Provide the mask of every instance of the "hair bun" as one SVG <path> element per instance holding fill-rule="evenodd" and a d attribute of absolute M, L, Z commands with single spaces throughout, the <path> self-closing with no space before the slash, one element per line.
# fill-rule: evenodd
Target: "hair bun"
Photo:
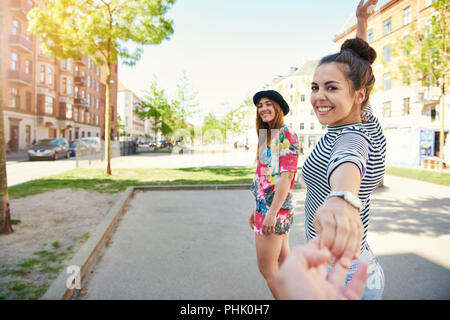
<path fill-rule="evenodd" d="M 349 51 L 354 55 L 363 59 L 369 62 L 369 64 L 372 64 L 375 60 L 377 56 L 376 52 L 367 42 L 362 39 L 357 37 L 358 38 L 348 39 L 342 44 L 341 48 L 341 52 L 345 51 Z"/>

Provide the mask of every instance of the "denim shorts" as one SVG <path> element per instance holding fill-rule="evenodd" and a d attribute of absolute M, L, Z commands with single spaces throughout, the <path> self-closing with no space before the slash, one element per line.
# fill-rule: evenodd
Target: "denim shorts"
<path fill-rule="evenodd" d="M 345 282 L 345 287 L 350 280 L 351 280 L 352 276 L 356 270 L 358 265 L 362 261 L 366 261 L 369 265 L 369 275 L 367 280 L 365 289 L 361 300 L 381 300 L 384 289 L 385 283 L 385 278 L 383 270 L 378 260 L 371 250 L 367 243 L 362 246 L 361 256 L 359 260 L 353 260 L 348 272 Z M 328 265 L 328 272 L 332 269 L 333 265 Z"/>

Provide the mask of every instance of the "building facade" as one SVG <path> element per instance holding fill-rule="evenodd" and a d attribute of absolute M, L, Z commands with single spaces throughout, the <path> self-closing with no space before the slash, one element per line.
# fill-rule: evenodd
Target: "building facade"
<path fill-rule="evenodd" d="M 43 138 L 65 138 L 70 141 L 79 138 L 92 136 L 104 138 L 105 81 L 106 75 L 106 66 L 101 67 L 94 64 L 92 58 L 86 56 L 81 59 L 63 61 L 44 54 L 40 48 L 40 37 L 29 35 L 28 28 L 27 13 L 39 2 L 28 0 L 0 1 L 2 22 L 1 37 L 1 48 L 2 61 L 7 62 L 1 67 L 0 78 L 2 82 L 2 90 L 4 117 L 5 137 L 11 151 L 15 152 L 27 150 L 33 142 Z M 117 137 L 117 65 L 113 65 L 113 79 L 111 95 L 112 117 L 112 136 Z"/>
<path fill-rule="evenodd" d="M 119 83 L 118 96 L 118 115 L 123 126 L 124 134 L 125 139 L 134 139 L 138 138 L 145 141 L 149 139 L 152 140 L 156 140 L 156 137 L 152 129 L 152 124 L 150 119 L 142 120 L 135 112 L 136 108 L 139 108 L 139 104 L 142 100 L 131 90 L 125 87 L 123 84 Z"/>
<path fill-rule="evenodd" d="M 368 22 L 368 29 L 367 40 L 377 53 L 377 59 L 372 66 L 376 79 L 376 83 L 370 99 L 375 113 L 380 120 L 388 143 L 387 154 L 387 162 L 392 164 L 416 166 L 421 165 L 423 157 L 439 156 L 440 108 L 440 89 L 436 87 L 423 87 L 413 72 L 409 73 L 403 73 L 398 66 L 404 63 L 405 54 L 416 54 L 417 52 L 406 53 L 400 44 L 411 32 L 412 24 L 419 30 L 425 30 L 435 9 L 431 5 L 434 0 L 385 0 L 379 2 L 378 7 L 374 15 Z M 350 17 L 334 40 L 338 51 L 345 39 L 356 36 L 356 17 Z M 449 95 L 444 98 L 447 102 L 445 108 L 445 133 L 450 127 L 450 120 Z"/>

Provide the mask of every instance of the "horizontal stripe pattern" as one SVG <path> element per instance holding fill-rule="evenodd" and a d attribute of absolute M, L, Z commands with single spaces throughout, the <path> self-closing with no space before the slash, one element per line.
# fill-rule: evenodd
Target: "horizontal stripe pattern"
<path fill-rule="evenodd" d="M 361 220 L 364 228 L 362 246 L 365 244 L 368 230 L 370 211 L 370 195 L 384 177 L 385 168 L 386 141 L 380 124 L 377 118 L 373 115 L 371 107 L 365 109 L 366 122 L 336 126 L 330 126 L 327 133 L 319 140 L 312 152 L 307 158 L 302 169 L 302 175 L 307 187 L 305 206 L 305 212 L 306 216 L 305 223 L 306 234 L 308 241 L 317 235 L 313 225 L 315 213 L 324 202 L 331 190 L 329 183 L 329 178 L 332 172 L 341 164 L 345 162 L 351 162 L 358 166 L 362 175 L 360 190 L 358 195 L 363 204 L 363 208 L 360 213 Z"/>

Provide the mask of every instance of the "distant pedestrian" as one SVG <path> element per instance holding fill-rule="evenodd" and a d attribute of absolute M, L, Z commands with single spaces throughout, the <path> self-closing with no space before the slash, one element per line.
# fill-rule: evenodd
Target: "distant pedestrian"
<path fill-rule="evenodd" d="M 298 139 L 295 133 L 289 130 L 284 123 L 284 117 L 289 111 L 289 106 L 279 93 L 272 90 L 258 92 L 254 95 L 253 101 L 257 109 L 256 117 L 259 146 L 257 154 L 258 162 L 254 179 L 252 185 L 252 191 L 256 200 L 256 205 L 250 216 L 250 225 L 254 232 L 258 267 L 266 281 L 273 296 L 277 298 L 274 280 L 279 267 L 289 254 L 289 232 L 292 226 L 294 205 L 293 196 L 293 189 L 295 177 L 297 171 L 298 153 Z"/>

